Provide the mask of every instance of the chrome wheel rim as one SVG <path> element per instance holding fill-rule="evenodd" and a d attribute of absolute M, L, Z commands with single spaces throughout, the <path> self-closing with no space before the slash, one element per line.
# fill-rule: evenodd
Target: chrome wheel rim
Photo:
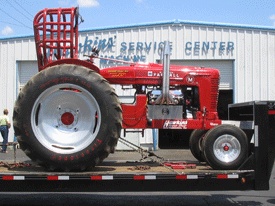
<path fill-rule="evenodd" d="M 33 106 L 31 117 L 31 124 L 34 134 L 39 142 L 48 149 L 56 153 L 65 154 L 71 154 L 82 150 L 90 145 L 96 137 L 99 131 L 101 119 L 101 115 L 100 108 L 96 100 L 92 94 L 82 87 L 72 84 L 58 84 L 47 89 L 39 95 Z"/>
<path fill-rule="evenodd" d="M 232 162 L 238 158 L 241 152 L 241 147 L 240 143 L 237 138 L 233 136 L 228 134 L 221 135 L 223 136 L 218 137 L 214 143 L 213 148 L 215 157 L 219 160 L 226 163 Z"/>

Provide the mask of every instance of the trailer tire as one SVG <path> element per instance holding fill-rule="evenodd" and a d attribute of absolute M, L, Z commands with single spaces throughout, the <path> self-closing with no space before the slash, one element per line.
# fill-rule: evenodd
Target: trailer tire
<path fill-rule="evenodd" d="M 21 91 L 15 103 L 13 118 L 13 122 L 15 133 L 21 148 L 32 160 L 52 171 L 63 171 L 86 170 L 95 166 L 104 160 L 116 146 L 122 126 L 122 111 L 119 100 L 113 89 L 107 81 L 100 75 L 96 72 L 85 67 L 65 64 L 50 67 L 40 72 L 32 77 Z"/>
<path fill-rule="evenodd" d="M 247 137 L 243 130 L 235 126 L 231 125 L 218 125 L 208 131 L 205 135 L 203 143 L 204 156 L 207 163 L 214 169 L 221 169 L 219 170 L 227 169 L 225 170 L 237 169 L 241 166 L 246 159 L 248 155 L 248 144 Z"/>
<path fill-rule="evenodd" d="M 207 131 L 207 130 L 198 129 L 194 129 L 190 136 L 189 143 L 189 147 L 191 152 L 196 159 L 201 162 L 205 162 L 205 160 L 202 148 L 202 143 L 204 136 Z"/>

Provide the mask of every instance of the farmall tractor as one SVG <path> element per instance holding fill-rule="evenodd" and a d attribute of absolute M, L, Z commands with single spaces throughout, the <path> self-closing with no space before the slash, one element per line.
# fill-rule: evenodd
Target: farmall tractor
<path fill-rule="evenodd" d="M 248 154 L 248 140 L 246 135 L 240 128 L 230 125 L 222 125 L 217 113 L 217 104 L 219 84 L 219 71 L 215 69 L 195 67 L 177 66 L 170 65 L 170 55 L 169 46 L 166 41 L 163 53 L 163 64 L 128 63 L 129 65 L 110 68 L 100 69 L 93 63 L 93 58 L 99 58 L 98 49 L 94 48 L 88 60 L 78 60 L 78 22 L 81 17 L 77 8 L 60 8 L 58 9 L 44 9 L 35 16 L 34 23 L 35 40 L 39 72 L 31 78 L 19 94 L 15 104 L 13 118 L 15 133 L 21 148 L 31 159 L 50 170 L 70 171 L 75 170 L 85 170 L 101 163 L 110 153 L 114 151 L 122 129 L 193 129 L 190 139 L 190 149 L 193 155 L 200 161 L 206 161 L 213 169 L 237 169 L 244 161 Z M 135 89 L 135 102 L 131 104 L 121 104 L 111 84 L 130 85 Z"/>

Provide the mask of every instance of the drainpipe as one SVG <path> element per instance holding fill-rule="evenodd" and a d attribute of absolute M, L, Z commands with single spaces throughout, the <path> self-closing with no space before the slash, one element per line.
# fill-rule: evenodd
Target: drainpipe
<path fill-rule="evenodd" d="M 152 129 L 153 137 L 153 147 L 154 151 L 158 150 L 158 129 Z"/>

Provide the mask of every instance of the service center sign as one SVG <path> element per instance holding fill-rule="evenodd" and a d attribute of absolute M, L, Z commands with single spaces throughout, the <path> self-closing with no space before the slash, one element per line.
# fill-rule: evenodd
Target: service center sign
<path fill-rule="evenodd" d="M 164 46 L 164 42 L 133 42 L 135 41 L 128 42 L 124 42 L 118 43 L 116 35 L 107 39 L 100 39 L 98 36 L 93 39 L 89 39 L 86 35 L 85 41 L 80 43 L 79 44 L 79 53 L 87 54 L 87 52 L 90 52 L 94 46 L 98 47 L 100 50 L 101 57 L 118 60 L 138 62 L 146 62 L 146 56 L 153 52 L 161 56 L 161 50 Z M 182 45 L 177 45 L 173 42 L 169 42 L 172 54 L 174 46 L 182 46 L 186 55 L 205 55 L 210 52 L 213 52 L 213 55 L 218 50 L 220 54 L 227 55 L 235 49 L 235 44 L 231 41 L 224 42 L 226 41 L 217 42 L 219 41 L 187 41 Z M 104 55 L 105 52 L 111 52 L 109 51 L 119 51 L 119 55 Z M 100 64 L 109 64 L 114 63 L 113 61 L 100 59 Z M 117 46 L 119 49 L 117 50 Z"/>

